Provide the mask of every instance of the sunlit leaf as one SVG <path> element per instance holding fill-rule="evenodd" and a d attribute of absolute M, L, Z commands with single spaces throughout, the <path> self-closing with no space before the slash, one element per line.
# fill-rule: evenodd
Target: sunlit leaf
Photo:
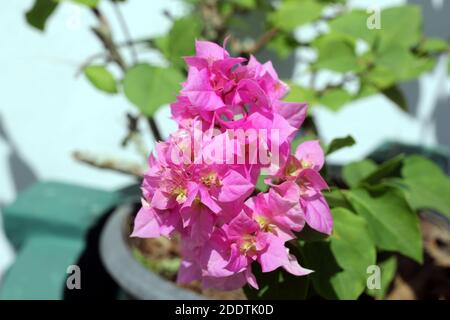
<path fill-rule="evenodd" d="M 421 263 L 423 259 L 422 244 L 422 239 L 420 233 L 418 216 L 411 208 L 401 193 L 393 188 L 386 188 L 382 191 L 375 194 L 371 194 L 366 190 L 361 188 L 349 190 L 345 194 L 358 214 L 367 221 L 370 234 L 379 249 L 390 251 L 396 251 Z"/>
<path fill-rule="evenodd" d="M 373 43 L 377 34 L 377 30 L 372 30 L 367 27 L 367 23 L 368 15 L 365 11 L 361 10 L 352 10 L 352 11 L 339 15 L 329 23 L 330 29 L 334 32 L 352 36 L 356 39 L 360 39 L 364 40 L 370 44 Z"/>
<path fill-rule="evenodd" d="M 314 41 L 313 45 L 317 50 L 318 56 L 317 61 L 312 65 L 316 69 L 326 69 L 338 72 L 347 72 L 360 70 L 361 66 L 359 65 L 355 50 L 355 46 L 354 41 L 345 36 L 337 34 L 329 34 L 320 37 Z"/>
<path fill-rule="evenodd" d="M 418 43 L 420 39 L 420 31 L 422 23 L 422 19 L 420 7 L 415 5 L 406 5 L 404 6 L 393 7 L 382 10 L 381 15 L 381 24 L 380 37 L 379 50 L 382 51 L 393 45 L 409 48 Z"/>
<path fill-rule="evenodd" d="M 110 93 L 117 93 L 117 86 L 116 81 L 113 76 L 104 66 L 98 65 L 92 65 L 84 68 L 84 73 L 88 80 L 98 89 L 105 92 Z"/>
<path fill-rule="evenodd" d="M 380 274 L 381 278 L 380 283 L 380 289 L 367 289 L 366 292 L 370 295 L 378 299 L 384 299 L 389 289 L 391 283 L 395 276 L 397 269 L 397 261 L 395 257 L 396 256 L 392 256 L 387 259 L 377 264 L 380 268 Z"/>
<path fill-rule="evenodd" d="M 179 71 L 173 68 L 167 68 L 151 66 L 146 64 L 141 64 L 133 67 L 128 70 L 123 81 L 124 91 L 128 99 L 146 116 L 152 116 L 160 106 L 175 100 L 176 95 L 183 78 Z"/>
<path fill-rule="evenodd" d="M 305 0 L 301 1 L 283 1 L 278 9 L 271 14 L 269 18 L 272 23 L 276 26 L 285 31 L 292 31 L 297 27 L 302 25 L 313 21 L 320 17 L 324 6 L 318 2 L 313 0 Z"/>
<path fill-rule="evenodd" d="M 168 59 L 177 67 L 184 67 L 185 65 L 183 58 L 185 56 L 193 55 L 195 52 L 195 40 L 199 38 L 203 26 L 202 22 L 198 17 L 192 16 L 188 16 L 177 20 L 174 23 L 168 34 L 167 43 L 166 42 L 167 48 L 166 54 L 168 55 Z"/>
<path fill-rule="evenodd" d="M 430 53 L 443 52 L 448 50 L 449 48 L 449 44 L 445 41 L 441 39 L 437 38 L 426 38 L 420 45 L 419 49 L 422 51 Z"/>
<path fill-rule="evenodd" d="M 341 88 L 330 88 L 325 91 L 319 99 L 318 103 L 321 105 L 328 107 L 331 110 L 336 111 L 352 100 L 352 96 L 345 89 Z"/>
<path fill-rule="evenodd" d="M 377 169 L 376 163 L 369 159 L 365 159 L 361 161 L 352 162 L 344 166 L 342 172 L 343 179 L 344 179 L 348 186 L 352 187 L 357 186 L 360 182 L 366 178 Z"/>
<path fill-rule="evenodd" d="M 310 275 L 315 290 L 323 297 L 327 299 L 357 299 L 365 289 L 366 285 L 366 271 L 368 266 L 375 264 L 376 254 L 375 247 L 372 239 L 369 235 L 366 221 L 349 210 L 342 208 L 337 208 L 332 210 L 334 222 L 334 229 L 329 242 L 320 241 L 306 242 L 302 247 L 305 258 L 305 266 L 316 271 Z"/>
<path fill-rule="evenodd" d="M 445 215 L 450 219 L 450 180 L 448 176 L 444 174 L 440 168 L 430 160 L 420 156 L 415 155 L 407 157 L 404 161 L 404 165 L 402 169 L 403 182 L 406 186 L 406 195 L 409 202 L 415 209 L 433 209 Z"/>

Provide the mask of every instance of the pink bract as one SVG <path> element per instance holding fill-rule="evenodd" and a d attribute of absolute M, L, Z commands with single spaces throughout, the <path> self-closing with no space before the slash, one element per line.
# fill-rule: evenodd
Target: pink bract
<path fill-rule="evenodd" d="M 180 128 L 166 140 L 157 144 L 155 154 L 149 157 L 149 167 L 142 182 L 142 206 L 136 217 L 131 236 L 145 238 L 180 236 L 182 245 L 181 251 L 182 259 L 177 280 L 180 284 L 198 280 L 207 288 L 211 287 L 226 290 L 238 289 L 247 284 L 258 289 L 257 279 L 251 270 L 258 263 L 262 272 L 271 272 L 280 268 L 294 275 L 303 276 L 313 271 L 301 267 L 296 258 L 286 246 L 306 224 L 319 232 L 331 234 L 333 223 L 331 214 L 322 192 L 328 186 L 319 173 L 324 164 L 324 155 L 318 141 L 307 141 L 300 145 L 292 156 L 291 143 L 307 115 L 307 104 L 282 101 L 289 88 L 278 76 L 270 61 L 262 64 L 253 56 L 248 59 L 230 56 L 224 48 L 212 42 L 196 41 L 196 56 L 184 57 L 188 68 L 188 77 L 175 101 L 171 105 L 172 116 Z M 257 192 L 256 184 L 263 169 L 268 171 L 270 188 L 266 193 Z M 231 130 L 255 131 L 257 135 L 230 135 Z M 257 153 L 251 151 L 252 143 L 256 143 Z M 269 159 L 268 164 L 261 161 L 262 155 Z"/>

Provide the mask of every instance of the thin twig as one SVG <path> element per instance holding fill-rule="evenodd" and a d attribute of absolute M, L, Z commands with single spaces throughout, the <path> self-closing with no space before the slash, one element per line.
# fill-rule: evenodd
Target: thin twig
<path fill-rule="evenodd" d="M 130 113 L 126 113 L 127 121 L 127 125 L 128 133 L 124 138 L 121 143 L 122 147 L 126 147 L 129 142 L 133 142 L 136 147 L 138 152 L 142 155 L 144 159 L 148 159 L 148 151 L 145 145 L 140 131 L 138 125 L 140 118 L 139 116 L 135 116 Z"/>
<path fill-rule="evenodd" d="M 97 7 L 91 9 L 93 13 L 99 22 L 99 27 L 92 29 L 107 50 L 109 51 L 111 59 L 117 63 L 117 64 L 122 70 L 125 74 L 127 67 L 125 62 L 117 48 L 113 40 L 112 35 L 112 31 L 108 22 L 106 18 Z M 151 130 L 156 142 L 160 141 L 162 140 L 161 135 L 155 122 L 153 118 L 149 116 L 148 120 Z"/>
<path fill-rule="evenodd" d="M 92 55 L 85 59 L 85 60 L 80 66 L 76 72 L 74 77 L 77 77 L 83 72 L 84 68 L 88 66 L 92 63 L 97 59 L 104 58 L 109 58 L 110 56 L 109 52 L 107 51 L 103 51 Z M 148 49 L 152 49 L 152 44 L 151 39 L 144 38 L 142 39 L 138 39 L 130 41 L 121 42 L 115 44 L 116 48 L 120 48 L 139 45 L 140 44 L 147 44 L 150 48 Z"/>
<path fill-rule="evenodd" d="M 134 64 L 138 64 L 138 55 L 136 49 L 133 44 L 131 35 L 128 26 L 124 17 L 117 2 L 113 0 L 113 7 L 118 20 L 126 39 L 130 49 L 133 59 Z"/>
<path fill-rule="evenodd" d="M 83 70 L 94 62 L 95 60 L 109 56 L 109 53 L 101 52 L 102 53 L 98 53 L 89 57 L 80 65 L 75 74 L 75 78 L 76 77 L 80 76 L 83 72 Z"/>
<path fill-rule="evenodd" d="M 73 154 L 74 159 L 88 165 L 98 168 L 110 170 L 137 177 L 142 178 L 145 172 L 145 169 L 142 165 L 135 163 L 128 162 L 111 159 L 101 159 L 98 157 L 91 155 L 85 154 L 79 151 L 75 151 Z"/>
<path fill-rule="evenodd" d="M 256 40 L 254 44 L 246 53 L 250 54 L 254 54 L 260 51 L 270 40 L 276 36 L 279 30 L 276 28 L 272 28 L 263 34 Z"/>
<path fill-rule="evenodd" d="M 91 10 L 99 22 L 99 26 L 91 28 L 94 33 L 97 37 L 102 43 L 104 47 L 110 54 L 111 59 L 116 62 L 119 67 L 124 71 L 126 70 L 126 64 L 120 53 L 117 48 L 112 38 L 112 34 L 110 26 L 105 16 L 101 13 L 99 9 L 95 7 L 91 9 Z"/>
<path fill-rule="evenodd" d="M 237 39 L 231 34 L 229 38 L 233 49 L 233 51 L 238 52 L 238 53 L 244 55 L 249 55 L 258 53 L 262 49 L 263 49 L 266 44 L 278 34 L 278 28 L 273 28 L 262 34 L 259 38 L 254 41 L 253 44 L 247 45 L 243 43 Z"/>
<path fill-rule="evenodd" d="M 163 140 L 160 133 L 156 123 L 153 117 L 148 117 L 147 119 L 155 141 L 156 143 Z"/>

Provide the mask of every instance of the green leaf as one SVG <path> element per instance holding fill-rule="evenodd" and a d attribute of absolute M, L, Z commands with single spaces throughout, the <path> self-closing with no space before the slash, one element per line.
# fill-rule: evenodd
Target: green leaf
<path fill-rule="evenodd" d="M 449 44 L 445 41 L 439 38 L 426 38 L 420 45 L 419 49 L 423 52 L 429 53 L 433 53 L 444 52 L 448 50 L 449 46 Z"/>
<path fill-rule="evenodd" d="M 382 66 L 386 71 L 386 69 L 390 71 L 397 81 L 403 81 L 412 79 L 426 71 L 430 70 L 435 65 L 435 59 L 430 57 L 425 57 L 415 56 L 408 48 L 404 48 L 398 45 L 394 45 L 386 49 L 385 51 L 378 53 L 375 59 L 376 66 Z"/>
<path fill-rule="evenodd" d="M 377 30 L 371 30 L 367 27 L 367 23 L 368 15 L 365 11 L 361 10 L 352 10 L 352 11 L 345 13 L 330 21 L 329 26 L 332 32 L 341 34 L 348 35 L 356 39 L 360 39 L 364 40 L 370 44 L 372 44 L 376 38 Z"/>
<path fill-rule="evenodd" d="M 203 27 L 201 20 L 197 17 L 193 16 L 187 16 L 175 21 L 168 35 L 167 44 L 167 49 L 168 59 L 177 67 L 183 68 L 185 65 L 183 57 L 193 55 L 195 52 L 195 40 L 200 37 L 200 34 Z"/>
<path fill-rule="evenodd" d="M 100 0 L 72 0 L 73 2 L 90 7 L 96 7 L 98 4 Z"/>
<path fill-rule="evenodd" d="M 327 190 L 323 190 L 323 194 L 330 208 L 334 208 L 339 207 L 348 209 L 352 209 L 351 205 L 350 204 L 347 199 L 339 188 L 335 187 L 331 187 L 331 188 Z"/>
<path fill-rule="evenodd" d="M 392 71 L 392 70 L 385 66 L 381 65 L 376 65 L 375 67 L 371 69 L 366 73 L 364 74 L 363 79 L 379 88 L 380 89 L 385 89 L 390 87 L 394 84 L 396 80 L 396 76 Z"/>
<path fill-rule="evenodd" d="M 326 239 L 330 236 L 328 235 L 320 232 L 310 227 L 306 223 L 304 227 L 300 232 L 295 233 L 297 237 L 298 240 L 306 241 L 308 242 L 317 241 L 321 241 Z"/>
<path fill-rule="evenodd" d="M 273 24 L 275 26 L 285 31 L 293 31 L 297 27 L 302 25 L 313 21 L 317 19 L 321 16 L 322 10 L 324 6 L 318 2 L 313 0 L 294 1 L 283 1 L 278 9 L 273 12 L 269 17 L 269 19 Z"/>
<path fill-rule="evenodd" d="M 406 80 L 409 76 L 411 72 L 410 69 L 412 65 L 416 63 L 416 60 L 414 56 L 409 50 L 409 49 L 398 46 L 392 46 L 377 55 L 375 61 L 376 65 L 384 66 L 384 70 L 388 70 L 392 73 L 396 80 Z"/>
<path fill-rule="evenodd" d="M 415 58 L 408 73 L 406 71 L 405 80 L 407 80 L 415 78 L 425 72 L 427 72 L 433 69 L 436 64 L 436 60 L 433 56 L 427 57 L 419 57 L 415 56 Z"/>
<path fill-rule="evenodd" d="M 396 256 L 392 256 L 378 264 L 380 268 L 381 275 L 381 279 L 380 283 L 381 287 L 380 289 L 367 289 L 366 292 L 375 298 L 380 299 L 384 299 L 387 293 L 391 283 L 395 276 L 397 268 L 397 261 L 395 257 Z"/>
<path fill-rule="evenodd" d="M 344 89 L 340 88 L 332 88 L 326 90 L 319 99 L 318 103 L 321 105 L 328 107 L 330 110 L 335 111 L 339 110 L 339 109 L 352 100 L 352 96 Z"/>
<path fill-rule="evenodd" d="M 173 68 L 167 68 L 151 66 L 147 64 L 139 64 L 129 69 L 126 73 L 123 81 L 124 91 L 128 99 L 146 116 L 152 116 L 160 106 L 170 102 L 174 100 L 183 78 L 179 71 Z"/>
<path fill-rule="evenodd" d="M 303 135 L 298 136 L 292 141 L 291 146 L 291 154 L 295 154 L 297 147 L 302 143 L 306 141 L 313 140 L 317 139 L 317 137 L 313 135 L 305 134 Z"/>
<path fill-rule="evenodd" d="M 348 136 L 333 139 L 329 145 L 328 146 L 326 153 L 326 155 L 329 155 L 343 148 L 353 146 L 356 142 L 352 136 L 350 135 L 346 135 Z"/>
<path fill-rule="evenodd" d="M 45 25 L 47 20 L 51 15 L 57 7 L 58 3 L 52 0 L 35 0 L 33 7 L 26 12 L 26 19 L 28 24 L 42 31 L 45 29 Z"/>
<path fill-rule="evenodd" d="M 421 156 L 414 155 L 406 158 L 402 170 L 403 182 L 406 186 L 406 197 L 414 209 L 430 209 L 435 210 L 445 215 L 450 219 L 450 179 L 441 170 L 438 166 L 431 161 Z"/>
<path fill-rule="evenodd" d="M 265 181 L 264 181 L 267 177 L 267 176 L 260 174 L 257 181 L 256 188 L 258 190 L 262 192 L 266 192 L 267 191 L 269 187 Z"/>
<path fill-rule="evenodd" d="M 298 45 L 295 39 L 291 34 L 289 34 L 282 32 L 284 33 L 278 33 L 268 42 L 267 47 L 267 48 L 272 50 L 276 52 L 281 59 L 285 59 L 289 57 L 290 55 L 294 54 L 294 51 Z"/>
<path fill-rule="evenodd" d="M 450 74 L 450 59 L 448 59 L 447 72 L 448 77 Z"/>
<path fill-rule="evenodd" d="M 365 220 L 347 209 L 341 208 L 336 208 L 332 210 L 334 226 L 333 227 L 333 233 L 330 238 L 331 245 L 331 249 L 339 266 L 345 270 L 351 272 L 362 277 L 364 284 L 366 279 L 366 271 L 368 266 L 375 264 L 376 258 L 376 252 L 374 242 L 368 234 L 368 228 Z"/>
<path fill-rule="evenodd" d="M 366 178 L 371 174 L 376 171 L 377 167 L 376 163 L 370 159 L 366 159 L 361 161 L 352 162 L 344 166 L 342 171 L 342 175 L 344 180 L 348 186 L 353 187 L 357 186 L 362 180 Z"/>
<path fill-rule="evenodd" d="M 356 298 L 360 290 L 365 288 L 356 288 L 355 283 L 361 282 L 360 281 L 359 277 L 351 272 L 347 272 L 338 265 L 331 249 L 330 241 L 316 241 L 314 242 L 305 242 L 302 247 L 302 251 L 304 254 L 304 261 L 302 261 L 302 266 L 314 270 L 314 273 L 308 275 L 315 290 L 321 297 L 328 299 L 344 299 L 349 296 Z"/>
<path fill-rule="evenodd" d="M 386 97 L 397 105 L 400 109 L 404 111 L 408 111 L 408 108 L 406 99 L 403 93 L 398 86 L 391 86 L 391 87 L 384 89 L 382 92 Z"/>
<path fill-rule="evenodd" d="M 358 92 L 355 98 L 356 99 L 360 99 L 368 97 L 378 93 L 378 89 L 373 85 L 367 82 L 364 78 L 360 78 L 361 82 L 361 84 Z"/>
<path fill-rule="evenodd" d="M 379 166 L 376 171 L 373 172 L 368 176 L 360 182 L 370 185 L 374 185 L 380 182 L 385 178 L 389 178 L 396 175 L 400 168 L 402 164 L 404 159 L 404 155 L 399 155 L 387 161 L 386 161 Z"/>
<path fill-rule="evenodd" d="M 364 290 L 366 286 L 366 271 L 368 266 L 375 264 L 376 254 L 374 244 L 369 235 L 366 223 L 363 219 L 350 211 L 342 208 L 337 208 L 332 210 L 334 222 L 334 230 L 328 242 L 321 241 L 313 242 L 306 242 L 302 247 L 305 258 L 305 266 L 316 271 L 310 275 L 315 290 L 323 297 L 327 299 L 357 299 Z"/>
<path fill-rule="evenodd" d="M 398 190 L 391 188 L 385 188 L 382 192 L 372 195 L 366 189 L 358 189 L 350 190 L 345 192 L 346 196 L 353 206 L 357 213 L 367 221 L 369 232 L 379 249 L 390 251 L 396 251 L 421 263 L 423 261 L 422 240 L 420 233 L 418 217 Z"/>
<path fill-rule="evenodd" d="M 289 85 L 290 89 L 288 94 L 283 100 L 290 102 L 306 102 L 310 105 L 314 103 L 316 99 L 315 95 L 315 91 L 312 89 L 300 86 L 291 82 L 292 81 L 284 81 Z"/>
<path fill-rule="evenodd" d="M 307 276 L 295 276 L 285 271 L 284 269 L 280 268 L 274 271 L 266 273 L 262 273 L 259 264 L 254 263 L 252 270 L 258 282 L 260 289 L 256 290 L 247 286 L 244 287 L 244 292 L 249 300 L 265 300 L 269 299 L 276 300 L 299 300 L 305 298 L 308 290 L 309 280 Z"/>
<path fill-rule="evenodd" d="M 422 20 L 420 7 L 413 5 L 404 5 L 406 6 L 401 6 L 384 9 L 381 13 L 381 23 L 382 27 L 380 32 L 379 50 L 382 51 L 390 47 L 394 44 L 405 48 L 411 48 L 420 41 Z"/>
<path fill-rule="evenodd" d="M 255 8 L 257 4 L 256 1 L 257 0 L 231 0 L 230 2 L 243 8 L 247 9 L 251 9 Z"/>
<path fill-rule="evenodd" d="M 169 60 L 170 60 L 169 43 L 169 37 L 167 33 L 166 35 L 155 37 L 151 39 L 150 44 L 152 45 L 160 51 L 164 57 L 165 57 Z"/>
<path fill-rule="evenodd" d="M 84 73 L 88 80 L 98 89 L 105 92 L 110 93 L 117 93 L 117 86 L 116 81 L 113 76 L 104 66 L 98 65 L 92 65 L 84 68 Z"/>
<path fill-rule="evenodd" d="M 313 69 L 326 69 L 338 72 L 342 72 L 357 71 L 361 69 L 356 54 L 354 41 L 348 37 L 338 34 L 327 34 L 316 39 L 313 43 L 313 47 L 317 48 L 318 56 L 317 60 L 313 65 Z"/>
<path fill-rule="evenodd" d="M 69 0 L 70 1 L 77 4 L 86 6 L 88 7 L 93 8 L 97 6 L 100 0 Z M 53 1 L 62 3 L 68 0 L 52 0 Z"/>

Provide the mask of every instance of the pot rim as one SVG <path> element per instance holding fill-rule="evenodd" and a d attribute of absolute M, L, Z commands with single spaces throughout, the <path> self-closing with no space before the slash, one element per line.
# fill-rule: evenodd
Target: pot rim
<path fill-rule="evenodd" d="M 155 299 L 168 300 L 201 300 L 207 298 L 186 289 L 178 287 L 171 282 L 164 279 L 160 276 L 144 267 L 133 257 L 130 249 L 124 238 L 124 228 L 126 220 L 132 210 L 132 204 L 128 204 L 117 207 L 110 217 L 109 217 L 101 234 L 100 243 L 100 257 L 106 269 L 111 276 L 126 293 L 139 300 L 151 300 Z"/>

